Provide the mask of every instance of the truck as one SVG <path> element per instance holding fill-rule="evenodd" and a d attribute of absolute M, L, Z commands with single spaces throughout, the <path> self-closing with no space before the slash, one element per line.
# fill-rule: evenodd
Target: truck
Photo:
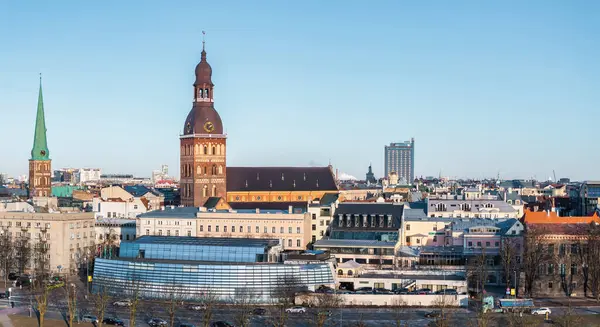
<path fill-rule="evenodd" d="M 521 311 L 521 312 L 525 311 L 530 310 L 535 307 L 532 299 L 516 299 L 499 299 L 499 307 L 503 313 L 510 312 Z"/>

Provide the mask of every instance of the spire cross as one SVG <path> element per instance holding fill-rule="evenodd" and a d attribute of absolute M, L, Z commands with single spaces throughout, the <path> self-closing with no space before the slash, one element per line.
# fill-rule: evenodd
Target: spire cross
<path fill-rule="evenodd" d="M 205 49 L 205 33 L 206 35 L 205 31 L 202 31 L 202 36 L 203 34 L 202 41 L 202 46 L 203 46 L 202 48 L 204 52 Z"/>

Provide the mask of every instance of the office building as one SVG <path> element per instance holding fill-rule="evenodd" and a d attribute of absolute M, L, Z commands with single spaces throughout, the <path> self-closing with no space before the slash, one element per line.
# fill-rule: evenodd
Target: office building
<path fill-rule="evenodd" d="M 414 137 L 411 140 L 400 143 L 390 143 L 390 145 L 385 147 L 385 176 L 389 176 L 389 173 L 396 172 L 400 181 L 403 181 L 408 184 L 412 184 L 414 180 Z"/>

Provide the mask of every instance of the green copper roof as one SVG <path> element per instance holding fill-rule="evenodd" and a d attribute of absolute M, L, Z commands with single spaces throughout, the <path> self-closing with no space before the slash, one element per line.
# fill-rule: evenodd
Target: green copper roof
<path fill-rule="evenodd" d="M 45 120 L 44 111 L 42 89 L 41 76 L 40 79 L 40 84 L 36 119 L 34 139 L 33 145 L 31 153 L 31 160 L 50 160 L 49 155 L 49 150 L 47 145 Z"/>

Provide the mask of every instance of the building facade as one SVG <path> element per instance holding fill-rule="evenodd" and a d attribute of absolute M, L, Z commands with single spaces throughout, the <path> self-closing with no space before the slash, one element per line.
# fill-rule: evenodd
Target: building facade
<path fill-rule="evenodd" d="M 96 259 L 93 280 L 93 292 L 105 290 L 110 294 L 126 296 L 138 291 L 143 298 L 165 299 L 173 295 L 186 300 L 201 301 L 209 296 L 224 302 L 244 300 L 248 302 L 269 303 L 279 287 L 294 287 L 313 291 L 322 285 L 333 286 L 334 282 L 330 264 L 325 263 L 311 264 L 293 263 L 281 264 L 279 241 L 266 239 L 248 239 L 142 236 L 134 241 L 121 243 L 120 257 L 115 259 Z"/>
<path fill-rule="evenodd" d="M 48 263 L 50 272 L 75 272 L 86 256 L 92 255 L 95 245 L 95 221 L 93 213 L 35 213 L 13 212 L 0 212 L 0 233 L 7 233 L 13 240 L 28 239 L 31 245 L 42 243 L 47 246 L 49 258 Z"/>
<path fill-rule="evenodd" d="M 185 206 L 202 206 L 209 197 L 225 197 L 227 176 L 226 165 L 226 134 L 224 133 L 222 121 L 220 116 L 214 107 L 214 85 L 212 81 L 212 69 L 206 59 L 206 52 L 203 44 L 200 63 L 196 66 L 195 73 L 196 77 L 193 87 L 193 106 L 185 120 L 183 133 L 180 137 L 180 161 L 181 169 L 180 173 L 181 203 Z"/>
<path fill-rule="evenodd" d="M 289 251 L 297 251 L 304 250 L 311 239 L 310 214 L 305 211 L 298 213 L 288 210 L 270 210 L 252 209 L 230 210 L 208 210 L 203 207 L 199 208 L 193 207 L 168 207 L 163 210 L 152 211 L 138 216 L 136 220 L 137 235 L 162 236 L 180 236 L 214 238 L 224 237 L 229 238 L 245 238 L 250 239 L 266 238 L 279 240 L 284 250 Z"/>
<path fill-rule="evenodd" d="M 390 145 L 385 147 L 385 176 L 389 176 L 390 172 L 397 172 L 399 180 L 403 180 L 408 184 L 413 184 L 415 175 L 414 174 L 414 150 L 415 142 L 413 137 L 411 140 L 400 143 L 390 143 Z"/>
<path fill-rule="evenodd" d="M 49 151 L 47 143 L 46 132 L 47 131 L 45 121 L 44 108 L 41 79 L 40 77 L 40 84 L 36 117 L 35 129 L 33 145 L 31 152 L 31 157 L 29 161 L 29 197 L 51 197 L 51 181 L 52 177 L 51 162 L 49 155 Z"/>

